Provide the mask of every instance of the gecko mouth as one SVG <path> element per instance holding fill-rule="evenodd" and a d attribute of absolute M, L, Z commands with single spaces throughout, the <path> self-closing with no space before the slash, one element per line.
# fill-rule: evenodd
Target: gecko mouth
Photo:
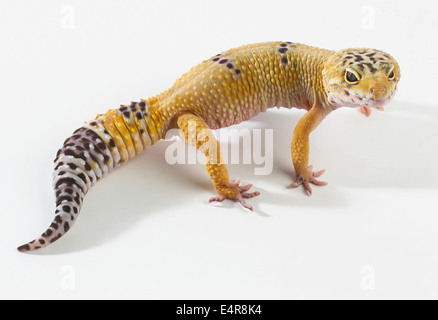
<path fill-rule="evenodd" d="M 329 92 L 328 95 L 328 99 L 329 103 L 336 107 L 353 107 L 351 108 L 360 107 L 368 107 L 377 108 L 382 110 L 385 105 L 390 101 L 390 96 L 383 99 L 379 99 L 367 98 L 351 92 L 347 95 L 341 96 L 336 95 L 335 93 Z"/>
<path fill-rule="evenodd" d="M 384 107 L 389 101 L 390 99 L 388 98 L 384 98 L 386 99 L 368 99 L 364 100 L 363 106 L 379 108 L 379 109 Z"/>

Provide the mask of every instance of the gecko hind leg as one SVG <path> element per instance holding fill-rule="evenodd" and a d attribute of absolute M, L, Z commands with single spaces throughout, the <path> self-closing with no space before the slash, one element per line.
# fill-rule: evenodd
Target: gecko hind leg
<path fill-rule="evenodd" d="M 218 201 L 220 202 L 226 199 L 233 200 L 240 203 L 243 207 L 253 211 L 253 208 L 243 199 L 251 198 L 260 194 L 257 192 L 248 192 L 252 185 L 240 186 L 240 179 L 230 183 L 227 167 L 224 163 L 222 155 L 220 151 L 220 144 L 214 136 L 209 126 L 205 123 L 203 119 L 192 114 L 184 114 L 178 117 L 177 122 L 181 137 L 185 142 L 194 146 L 205 154 L 206 158 L 206 168 L 209 175 L 218 194 L 218 197 L 212 197 L 208 202 Z"/>
<path fill-rule="evenodd" d="M 240 186 L 240 179 L 236 179 L 233 183 L 239 188 L 239 194 L 238 194 L 236 199 L 232 199 L 238 201 L 242 206 L 250 210 L 251 211 L 253 211 L 253 207 L 250 205 L 246 203 L 245 198 L 251 198 L 260 195 L 260 192 L 256 191 L 251 193 L 247 192 L 252 186 L 252 184 L 249 184 L 245 186 Z M 209 199 L 209 203 L 217 201 L 217 202 L 221 202 L 226 199 L 228 198 L 224 196 L 216 196 L 218 197 L 213 197 Z"/>

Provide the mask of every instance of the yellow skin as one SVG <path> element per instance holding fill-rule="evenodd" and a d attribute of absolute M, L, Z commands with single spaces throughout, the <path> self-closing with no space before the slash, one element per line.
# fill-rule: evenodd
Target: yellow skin
<path fill-rule="evenodd" d="M 311 195 L 310 184 L 323 185 L 327 183 L 315 179 L 325 171 L 312 172 L 312 166 L 308 166 L 309 152 L 309 135 L 331 111 L 341 107 L 354 107 L 369 116 L 371 108 L 381 109 L 394 95 L 400 76 L 399 66 L 391 56 L 381 51 L 369 49 L 347 49 L 336 52 L 289 42 L 268 42 L 244 46 L 221 53 L 203 62 L 178 79 L 170 89 L 154 97 L 109 111 L 86 123 L 64 142 L 56 157 L 53 182 L 56 198 L 55 218 L 47 230 L 38 238 L 17 248 L 22 252 L 38 249 L 56 241 L 69 230 L 79 213 L 85 195 L 90 187 L 112 170 L 135 156 L 164 137 L 168 129 L 179 128 L 181 136 L 186 142 L 193 145 L 205 154 L 207 171 L 218 194 L 209 201 L 236 200 L 249 210 L 253 208 L 243 199 L 257 196 L 258 192 L 249 193 L 250 186 L 239 186 L 241 180 L 230 182 L 226 165 L 222 161 L 220 146 L 211 131 L 245 121 L 272 107 L 298 108 L 308 110 L 294 129 L 291 147 L 292 159 L 297 179 L 290 187 L 304 186 Z"/>
<path fill-rule="evenodd" d="M 325 171 L 311 172 L 312 167 L 308 165 L 309 153 L 309 135 L 329 113 L 340 107 L 355 107 L 368 116 L 372 107 L 382 110 L 384 105 L 393 97 L 400 77 L 400 69 L 395 59 L 382 51 L 361 48 L 341 50 L 337 52 L 289 42 L 268 42 L 243 46 L 229 50 L 202 62 L 178 79 L 171 88 L 155 97 L 146 100 L 149 117 L 145 118 L 151 137 L 151 145 L 163 137 L 170 128 L 179 128 L 185 141 L 204 151 L 214 149 L 218 154 L 207 154 L 207 170 L 219 196 L 210 201 L 221 201 L 226 198 L 238 201 L 247 208 L 252 209 L 243 199 L 259 194 L 246 192 L 250 186 L 239 187 L 238 183 L 229 181 L 226 165 L 221 162 L 219 144 L 211 133 L 207 142 L 197 138 L 193 141 L 188 141 L 188 121 L 196 122 L 196 138 L 199 133 L 232 125 L 247 120 L 272 107 L 300 108 L 308 111 L 300 120 L 295 128 L 291 145 L 292 160 L 296 175 L 296 181 L 290 187 L 304 186 L 310 195 L 312 191 L 309 184 L 323 185 L 327 183 L 316 180 Z M 130 129 L 131 133 L 125 132 L 124 117 L 112 110 L 101 117 L 105 127 L 114 135 L 121 137 L 110 127 L 116 125 L 122 137 L 139 136 L 134 127 Z M 123 138 L 124 144 L 115 141 L 121 151 L 122 164 L 143 149 Z M 351 74 L 356 78 L 353 82 Z"/>
<path fill-rule="evenodd" d="M 248 119 L 275 106 L 304 109 L 308 111 L 299 121 L 294 131 L 291 147 L 292 158 L 297 180 L 291 187 L 295 187 L 302 184 L 311 195 L 310 183 L 321 185 L 326 184 L 315 179 L 324 171 L 313 173 L 308 163 L 309 155 L 309 135 L 330 112 L 342 106 L 358 108 L 368 116 L 372 107 L 381 109 L 394 95 L 400 76 L 400 69 L 394 58 L 381 51 L 370 49 L 347 49 L 336 52 L 295 43 L 275 42 L 248 45 L 229 50 L 202 62 L 176 81 L 172 88 L 151 100 L 146 100 L 150 105 L 148 110 L 154 120 L 158 137 L 163 137 L 168 129 L 177 127 L 183 131 L 182 137 L 187 141 L 187 121 L 197 121 L 197 132 L 225 127 Z M 239 187 L 229 181 L 227 169 L 224 164 L 213 164 L 207 160 L 207 170 L 219 196 L 211 199 L 221 201 L 226 198 L 240 201 L 246 207 L 252 209 L 242 198 L 257 195 L 257 193 L 247 193 L 248 187 Z M 206 147 L 198 141 L 195 147 L 211 150 L 218 143 L 211 134 Z M 352 73 L 358 80 L 353 82 L 346 79 L 346 72 Z M 220 160 L 220 154 L 213 157 Z"/>

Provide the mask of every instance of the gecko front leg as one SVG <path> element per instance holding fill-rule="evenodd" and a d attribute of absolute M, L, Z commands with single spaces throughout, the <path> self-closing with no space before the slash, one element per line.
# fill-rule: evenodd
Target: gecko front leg
<path fill-rule="evenodd" d="M 313 166 L 308 164 L 309 158 L 309 135 L 321 122 L 325 118 L 329 112 L 328 110 L 316 103 L 315 103 L 313 107 L 301 118 L 295 128 L 291 145 L 291 150 L 293 163 L 296 175 L 296 181 L 288 187 L 295 188 L 301 185 L 303 185 L 309 195 L 313 193 L 310 184 L 321 186 L 327 185 L 327 182 L 317 180 L 316 178 L 322 175 L 326 170 L 321 170 L 316 172 L 312 172 Z"/>

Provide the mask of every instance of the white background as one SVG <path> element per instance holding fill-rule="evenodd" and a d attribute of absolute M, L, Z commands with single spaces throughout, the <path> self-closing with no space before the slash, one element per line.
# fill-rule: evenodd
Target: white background
<path fill-rule="evenodd" d="M 438 60 L 436 4 L 430 1 L 165 1 L 10 1 L 0 0 L 0 89 L 1 125 L 0 298 L 290 299 L 339 299 L 438 298 L 438 222 L 437 209 L 438 147 L 437 64 Z M 65 237 L 46 249 L 30 254 L 18 253 L 15 248 L 41 234 L 53 219 L 55 205 L 51 182 L 52 162 L 58 149 L 74 129 L 108 109 L 157 94 L 172 85 L 175 79 L 198 63 L 224 50 L 244 44 L 272 40 L 292 41 L 332 49 L 351 47 L 373 47 L 392 53 L 401 66 L 402 78 L 395 99 L 384 112 L 376 112 L 368 119 L 354 110 L 341 109 L 330 115 L 311 136 L 311 161 L 317 169 L 326 168 L 327 188 L 315 187 L 313 197 L 308 197 L 302 189 L 290 190 L 285 187 L 293 181 L 290 147 L 293 128 L 304 112 L 297 110 L 273 110 L 239 126 L 245 128 L 274 128 L 274 170 L 269 176 L 254 175 L 254 165 L 229 165 L 230 177 L 253 183 L 260 196 L 249 200 L 256 212 L 250 213 L 231 201 L 209 205 L 207 200 L 216 193 L 202 165 L 168 165 L 163 154 L 172 141 L 162 141 L 101 181 L 87 194 L 80 218 Z"/>

